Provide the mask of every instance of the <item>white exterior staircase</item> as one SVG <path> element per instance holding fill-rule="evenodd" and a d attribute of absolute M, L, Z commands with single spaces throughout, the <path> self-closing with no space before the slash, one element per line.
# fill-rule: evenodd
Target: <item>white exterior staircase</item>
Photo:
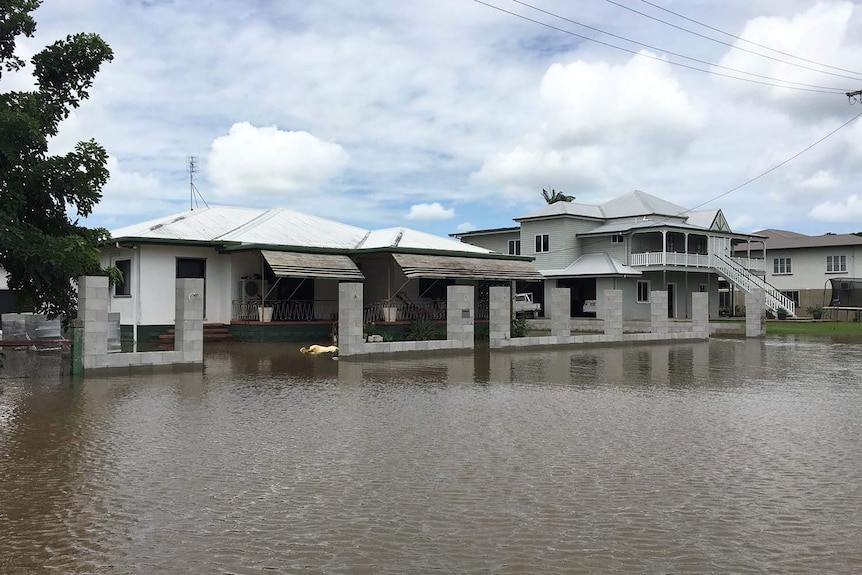
<path fill-rule="evenodd" d="M 712 267 L 722 276 L 739 288 L 747 293 L 751 293 L 755 289 L 763 289 L 765 296 L 765 306 L 775 312 L 780 308 L 786 309 L 789 315 L 795 315 L 795 305 L 793 301 L 782 294 L 773 286 L 757 275 L 751 273 L 745 268 L 728 257 L 712 253 Z"/>

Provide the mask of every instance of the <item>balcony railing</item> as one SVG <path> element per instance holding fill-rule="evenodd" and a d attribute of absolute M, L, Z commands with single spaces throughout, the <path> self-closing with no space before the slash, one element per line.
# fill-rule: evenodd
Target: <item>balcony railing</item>
<path fill-rule="evenodd" d="M 672 266 L 702 268 L 714 267 L 710 254 L 698 254 L 671 252 L 646 252 L 644 253 L 634 253 L 630 255 L 630 266 L 635 267 L 666 266 Z M 764 260 L 751 258 L 731 258 L 737 263 L 748 270 L 760 271 L 764 271 Z"/>
<path fill-rule="evenodd" d="M 263 306 L 260 300 L 233 300 L 232 305 L 232 320 L 259 321 L 263 318 L 261 309 L 271 309 L 270 321 L 278 322 L 289 321 L 336 321 L 338 314 L 338 301 L 278 300 L 267 300 Z"/>
<path fill-rule="evenodd" d="M 365 323 L 374 322 L 413 321 L 418 319 L 441 320 L 446 320 L 447 305 L 445 301 L 436 301 L 418 302 L 395 300 L 385 300 L 364 306 L 364 319 Z"/>

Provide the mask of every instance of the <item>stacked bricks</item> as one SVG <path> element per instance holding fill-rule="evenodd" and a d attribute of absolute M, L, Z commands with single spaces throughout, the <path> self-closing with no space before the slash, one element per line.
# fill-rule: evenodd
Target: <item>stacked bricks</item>
<path fill-rule="evenodd" d="M 447 287 L 447 340 L 459 342 L 461 348 L 474 348 L 474 290 L 473 286 L 452 285 Z"/>
<path fill-rule="evenodd" d="M 753 289 L 750 293 L 746 295 L 746 337 L 765 337 L 765 295 L 763 289 Z"/>
<path fill-rule="evenodd" d="M 571 335 L 571 301 L 569 288 L 554 288 L 551 290 L 550 307 L 549 311 L 551 315 L 551 336 L 567 337 Z"/>
<path fill-rule="evenodd" d="M 604 334 L 610 336 L 617 337 L 621 337 L 623 333 L 623 307 L 622 300 L 623 294 L 622 290 L 604 290 Z"/>
<path fill-rule="evenodd" d="M 79 307 L 79 316 L 83 328 L 82 359 L 84 369 L 98 369 L 107 367 L 108 324 L 109 282 L 106 276 L 85 276 L 80 278 L 78 283 Z"/>
<path fill-rule="evenodd" d="M 197 278 L 176 279 L 175 328 L 175 351 L 180 353 L 182 363 L 201 363 L 203 359 L 203 308 L 204 300 L 203 296 L 204 280 Z"/>
<path fill-rule="evenodd" d="M 363 284 L 354 282 L 339 283 L 338 344 L 339 348 L 339 355 L 344 356 L 354 355 L 363 351 Z"/>
<path fill-rule="evenodd" d="M 705 292 L 694 292 L 692 295 L 692 331 L 700 335 L 706 340 L 709 336 L 709 295 Z"/>
<path fill-rule="evenodd" d="M 511 291 L 509 286 L 493 286 L 489 288 L 489 338 L 491 347 L 495 347 L 495 342 L 511 339 Z"/>
<path fill-rule="evenodd" d="M 668 304 L 668 291 L 650 291 L 650 319 L 651 333 L 662 334 L 669 334 Z"/>

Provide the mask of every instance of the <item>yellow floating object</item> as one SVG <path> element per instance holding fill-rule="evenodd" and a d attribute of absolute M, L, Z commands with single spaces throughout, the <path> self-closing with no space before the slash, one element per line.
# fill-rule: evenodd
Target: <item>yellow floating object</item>
<path fill-rule="evenodd" d="M 313 354 L 334 353 L 338 353 L 338 347 L 333 345 L 330 346 L 312 345 L 311 346 L 305 347 L 300 348 L 300 352 L 304 354 Z"/>

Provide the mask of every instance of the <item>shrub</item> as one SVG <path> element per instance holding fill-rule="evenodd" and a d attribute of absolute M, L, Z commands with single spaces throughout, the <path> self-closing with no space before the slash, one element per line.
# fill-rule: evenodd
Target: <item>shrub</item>
<path fill-rule="evenodd" d="M 406 335 L 408 340 L 421 341 L 437 339 L 439 337 L 437 327 L 430 319 L 421 318 L 414 321 L 409 327 Z"/>
<path fill-rule="evenodd" d="M 516 317 L 511 320 L 511 337 L 522 337 L 526 336 L 528 328 L 527 327 L 527 322 L 526 318 L 520 317 L 521 318 Z"/>

